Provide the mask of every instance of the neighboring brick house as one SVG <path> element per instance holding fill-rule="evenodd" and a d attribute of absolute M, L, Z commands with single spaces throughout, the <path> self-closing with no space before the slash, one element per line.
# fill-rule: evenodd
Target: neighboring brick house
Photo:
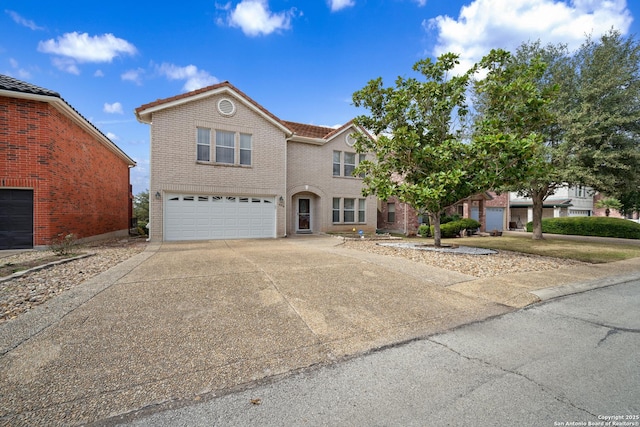
<path fill-rule="evenodd" d="M 395 197 L 390 197 L 385 201 L 382 200 L 378 201 L 378 218 L 377 225 L 378 229 L 385 232 L 403 234 L 407 236 L 412 236 L 417 234 L 419 226 L 422 222 L 423 218 L 417 211 L 407 204 L 401 202 Z"/>
<path fill-rule="evenodd" d="M 44 247 L 51 243 L 51 239 L 61 233 L 72 233 L 81 239 L 99 235 L 104 237 L 128 234 L 131 215 L 131 194 L 129 182 L 129 170 L 136 163 L 71 106 L 58 93 L 0 74 L 0 249 Z"/>
<path fill-rule="evenodd" d="M 151 125 L 150 188 L 150 239 L 154 241 L 224 239 L 274 237 L 305 233 L 358 231 L 373 232 L 376 227 L 376 199 L 361 196 L 362 179 L 350 174 L 363 157 L 355 152 L 351 135 L 361 131 L 350 122 L 337 129 L 281 120 L 228 82 L 215 85 L 140 106 L 135 111 L 138 121 Z"/>

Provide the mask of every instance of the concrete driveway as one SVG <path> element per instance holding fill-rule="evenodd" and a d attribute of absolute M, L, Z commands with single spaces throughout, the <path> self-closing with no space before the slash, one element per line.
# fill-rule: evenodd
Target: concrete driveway
<path fill-rule="evenodd" d="M 0 386 L 2 393 L 0 420 L 11 425 L 77 424 L 97 421 L 155 405 L 173 406 L 216 396 L 261 379 L 332 361 L 510 311 L 509 307 L 454 291 L 446 287 L 475 278 L 397 258 L 386 257 L 342 248 L 340 238 L 311 236 L 302 238 L 151 244 L 145 252 L 12 321 L 0 326 Z"/>

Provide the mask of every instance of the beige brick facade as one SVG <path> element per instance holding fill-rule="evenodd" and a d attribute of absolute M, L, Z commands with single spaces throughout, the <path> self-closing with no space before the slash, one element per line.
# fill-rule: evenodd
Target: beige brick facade
<path fill-rule="evenodd" d="M 323 137 L 300 135 L 291 128 L 294 123 L 281 121 L 227 82 L 193 92 L 144 105 L 135 110 L 140 122 L 151 124 L 150 183 L 150 240 L 164 241 L 164 212 L 166 195 L 175 193 L 199 195 L 238 196 L 268 196 L 276 199 L 276 237 L 299 232 L 318 232 L 362 230 L 376 231 L 376 203 L 374 198 L 365 198 L 361 195 L 362 179 L 351 177 L 334 177 L 332 173 L 333 150 L 356 152 L 345 143 L 345 136 L 354 131 L 353 126 L 346 126 L 338 131 L 315 126 L 302 125 L 295 130 L 329 134 Z M 197 128 L 226 131 L 251 135 L 251 166 L 229 165 L 212 162 L 197 161 Z M 342 215 L 339 222 L 333 223 L 333 198 L 355 200 L 355 222 L 344 223 Z M 298 211 L 300 198 L 310 202 L 310 226 L 300 231 Z M 236 110 L 231 114 L 222 114 L 218 108 L 221 100 L 231 101 Z M 366 199 L 365 222 L 358 221 L 359 199 Z M 211 156 L 216 151 L 212 141 Z M 239 150 L 236 145 L 236 157 Z"/>
<path fill-rule="evenodd" d="M 333 156 L 334 151 L 340 152 L 342 161 L 345 153 L 355 153 L 354 149 L 345 142 L 345 137 L 356 130 L 352 127 L 348 127 L 338 133 L 322 145 L 301 142 L 289 141 L 287 151 L 287 198 L 292 208 L 288 210 L 287 229 L 289 234 L 299 232 L 297 210 L 299 198 L 309 199 L 311 203 L 311 232 L 351 232 L 354 228 L 366 232 L 375 232 L 377 219 L 376 214 L 376 198 L 362 196 L 362 179 L 357 177 L 344 176 L 344 161 L 341 162 L 341 171 L 340 176 L 333 176 Z M 344 222 L 344 199 L 355 199 L 355 222 Z M 358 204 L 360 199 L 365 199 L 365 222 L 358 221 Z M 339 218 L 337 222 L 333 222 L 333 208 L 334 198 L 340 199 Z"/>

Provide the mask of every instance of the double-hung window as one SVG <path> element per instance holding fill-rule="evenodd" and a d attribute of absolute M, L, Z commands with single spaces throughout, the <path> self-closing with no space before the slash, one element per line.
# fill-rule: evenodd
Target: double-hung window
<path fill-rule="evenodd" d="M 240 133 L 240 165 L 251 165 L 252 150 L 251 135 Z"/>
<path fill-rule="evenodd" d="M 341 222 L 340 221 L 340 203 L 341 199 L 339 198 L 333 198 L 332 217 L 332 222 L 337 223 Z"/>
<path fill-rule="evenodd" d="M 197 128 L 197 160 L 202 161 L 209 162 L 210 160 L 211 132 L 210 129 L 204 128 Z"/>
<path fill-rule="evenodd" d="M 356 157 L 355 153 L 344 152 L 344 176 L 348 177 L 353 176 L 353 172 L 356 166 Z"/>
<path fill-rule="evenodd" d="M 339 151 L 333 151 L 333 176 L 340 176 L 341 166 L 341 152 Z"/>
<path fill-rule="evenodd" d="M 216 157 L 215 161 L 218 163 L 235 164 L 235 132 L 222 131 L 218 130 L 216 132 Z"/>
<path fill-rule="evenodd" d="M 345 198 L 344 200 L 343 217 L 343 221 L 346 223 L 350 223 L 355 222 L 355 200 L 350 198 Z"/>
<path fill-rule="evenodd" d="M 395 221 L 395 203 L 388 203 L 387 206 L 387 222 L 394 223 Z"/>
<path fill-rule="evenodd" d="M 358 199 L 358 222 L 363 223 L 365 222 L 366 200 L 364 199 Z"/>

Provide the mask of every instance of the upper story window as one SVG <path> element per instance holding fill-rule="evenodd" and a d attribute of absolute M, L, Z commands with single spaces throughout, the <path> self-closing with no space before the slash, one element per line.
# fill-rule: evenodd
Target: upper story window
<path fill-rule="evenodd" d="M 202 162 L 210 162 L 223 164 L 251 166 L 252 162 L 252 135 L 250 134 L 219 130 L 212 131 L 208 128 L 197 127 L 197 161 Z M 211 150 L 212 144 L 215 149 Z"/>
<path fill-rule="evenodd" d="M 210 129 L 204 128 L 197 128 L 197 161 L 210 161 L 210 139 L 211 133 Z"/>
<path fill-rule="evenodd" d="M 354 177 L 353 173 L 358 164 L 366 158 L 365 154 L 358 154 L 350 152 L 333 151 L 333 176 Z M 360 174 L 359 177 L 363 177 Z"/>
<path fill-rule="evenodd" d="M 252 149 L 251 139 L 251 135 L 240 133 L 240 165 L 251 165 Z"/>
<path fill-rule="evenodd" d="M 215 161 L 218 163 L 235 164 L 235 133 L 231 132 L 223 131 L 216 131 L 216 156 Z"/>

